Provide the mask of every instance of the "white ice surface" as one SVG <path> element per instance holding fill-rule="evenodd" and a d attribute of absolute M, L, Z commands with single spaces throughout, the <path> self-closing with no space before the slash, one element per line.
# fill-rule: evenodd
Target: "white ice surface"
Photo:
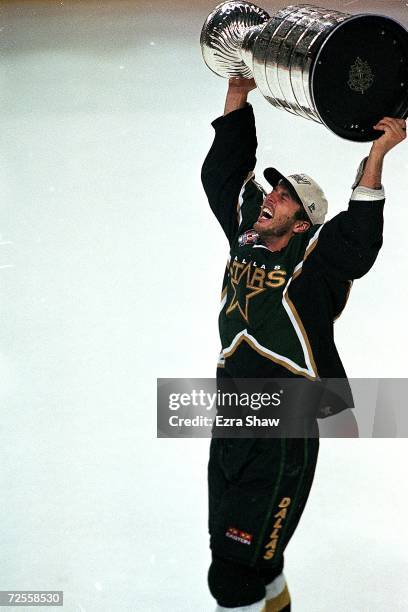
<path fill-rule="evenodd" d="M 212 377 L 218 346 L 216 323 L 220 285 L 227 252 L 225 241 L 206 204 L 199 180 L 200 165 L 213 137 L 209 122 L 222 112 L 225 83 L 206 70 L 199 53 L 198 32 L 213 3 L 202 1 L 198 9 L 138 8 L 132 3 L 6 2 L 0 25 L 0 276 L 1 298 L 0 348 L 1 406 L 0 449 L 0 589 L 64 589 L 66 612 L 210 612 L 214 606 L 206 587 L 207 550 L 206 440 L 156 440 L 155 435 L 156 377 Z M 403 612 L 408 611 L 406 506 L 406 440 L 323 440 L 315 482 L 304 516 L 287 553 L 287 574 L 296 612 Z M 386 161 L 384 182 L 387 194 L 384 247 L 372 272 L 355 285 L 346 311 L 336 325 L 336 340 L 350 375 L 406 377 L 407 309 L 406 200 L 407 148 L 400 147 Z M 300 170 L 317 177 L 328 194 L 332 215 L 346 206 L 356 167 L 368 147 L 342 141 L 320 126 L 276 111 L 256 91 L 251 97 L 257 115 L 259 142 L 258 170 L 275 162 L 286 173 Z"/>

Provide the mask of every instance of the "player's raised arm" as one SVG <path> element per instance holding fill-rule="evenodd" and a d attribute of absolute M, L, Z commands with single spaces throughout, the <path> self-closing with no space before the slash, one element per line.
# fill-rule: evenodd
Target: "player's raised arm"
<path fill-rule="evenodd" d="M 234 236 L 238 227 L 237 207 L 239 194 L 244 182 L 255 166 L 257 142 L 254 116 L 252 108 L 247 102 L 248 93 L 256 87 L 253 79 L 234 78 L 229 81 L 224 111 L 224 115 L 212 122 L 215 132 L 215 138 L 203 165 L 201 174 L 202 182 L 212 210 L 216 216 L 229 240 Z"/>
<path fill-rule="evenodd" d="M 358 187 L 375 190 L 383 189 L 381 181 L 382 177 L 383 161 L 385 156 L 389 151 L 406 138 L 406 120 L 386 117 L 385 117 L 373 127 L 379 131 L 385 131 L 383 135 L 373 143 L 370 153 L 362 169 L 361 176 L 357 176 Z"/>
<path fill-rule="evenodd" d="M 373 143 L 368 157 L 363 160 L 358 171 L 348 210 L 337 215 L 322 227 L 312 260 L 318 258 L 320 264 L 326 272 L 342 280 L 350 280 L 361 277 L 368 272 L 374 263 L 382 244 L 383 222 L 383 211 L 385 200 L 385 195 L 382 183 L 382 173 L 384 159 L 387 153 L 406 138 L 406 120 L 386 117 L 373 126 L 377 130 L 385 131 L 383 135 Z"/>
<path fill-rule="evenodd" d="M 228 87 L 224 109 L 224 117 L 231 112 L 244 108 L 247 104 L 248 93 L 257 87 L 254 79 L 236 78 L 231 78 L 228 83 Z"/>

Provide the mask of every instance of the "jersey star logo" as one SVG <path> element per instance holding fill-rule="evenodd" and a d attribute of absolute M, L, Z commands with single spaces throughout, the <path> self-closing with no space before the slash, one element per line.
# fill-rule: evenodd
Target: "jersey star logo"
<path fill-rule="evenodd" d="M 265 288 L 256 287 L 250 284 L 250 277 L 251 265 L 249 262 L 242 270 L 238 277 L 235 279 L 231 276 L 230 280 L 233 291 L 233 295 L 230 304 L 226 310 L 226 314 L 231 313 L 236 308 L 237 308 L 247 323 L 249 323 L 248 308 L 250 299 L 261 292 L 265 291 Z"/>

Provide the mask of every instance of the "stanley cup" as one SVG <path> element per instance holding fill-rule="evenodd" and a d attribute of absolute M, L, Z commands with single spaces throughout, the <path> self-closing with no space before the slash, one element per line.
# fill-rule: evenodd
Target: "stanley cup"
<path fill-rule="evenodd" d="M 367 14 L 354 15 L 309 5 L 292 5 L 279 11 L 271 17 L 264 9 L 243 0 L 232 0 L 218 5 L 207 18 L 202 29 L 200 40 L 203 58 L 208 67 L 218 75 L 227 78 L 235 77 L 254 78 L 258 88 L 270 104 L 293 114 L 322 123 L 334 133 L 349 140 L 360 141 L 375 140 L 380 134 L 371 127 L 383 116 L 406 117 L 408 113 L 408 33 L 402 25 L 387 16 Z"/>

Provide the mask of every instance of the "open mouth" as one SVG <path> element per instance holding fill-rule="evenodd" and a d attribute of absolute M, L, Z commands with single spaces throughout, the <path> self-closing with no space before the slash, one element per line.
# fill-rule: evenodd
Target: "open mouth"
<path fill-rule="evenodd" d="M 264 221 L 262 220 L 268 221 L 272 219 L 273 217 L 273 212 L 268 207 L 264 206 L 263 206 L 261 210 L 261 213 L 259 217 L 259 221 Z"/>

